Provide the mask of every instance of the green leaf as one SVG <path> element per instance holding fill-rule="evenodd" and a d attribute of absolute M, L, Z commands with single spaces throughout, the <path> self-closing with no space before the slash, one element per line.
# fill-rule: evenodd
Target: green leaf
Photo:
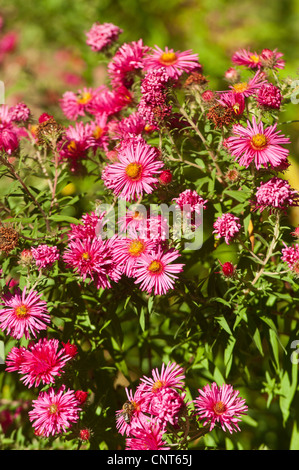
<path fill-rule="evenodd" d="M 223 316 L 221 317 L 215 317 L 216 320 L 219 324 L 228 334 L 232 336 L 232 332 L 225 318 Z"/>

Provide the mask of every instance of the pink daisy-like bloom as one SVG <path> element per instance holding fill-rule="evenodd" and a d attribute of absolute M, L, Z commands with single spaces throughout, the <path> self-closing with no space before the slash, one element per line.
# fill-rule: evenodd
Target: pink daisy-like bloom
<path fill-rule="evenodd" d="M 256 208 L 262 212 L 265 208 L 269 208 L 271 213 L 273 209 L 284 210 L 291 206 L 298 206 L 298 191 L 291 188 L 290 184 L 286 180 L 276 177 L 274 177 L 265 183 L 261 183 L 255 194 L 256 202 Z"/>
<path fill-rule="evenodd" d="M 251 69 L 258 69 L 262 67 L 260 56 L 260 55 L 255 52 L 252 52 L 248 49 L 240 49 L 234 53 L 232 57 L 232 61 L 235 65 L 244 66 L 245 66 Z"/>
<path fill-rule="evenodd" d="M 276 130 L 278 124 L 275 124 L 264 129 L 263 122 L 257 123 L 254 116 L 251 123 L 247 120 L 247 128 L 246 128 L 239 124 L 233 125 L 233 135 L 226 139 L 226 145 L 230 152 L 235 157 L 235 161 L 239 160 L 239 164 L 247 169 L 253 161 L 258 171 L 262 166 L 267 167 L 268 163 L 272 168 L 277 167 L 286 160 L 290 150 L 285 149 L 281 144 L 289 144 L 290 140 L 286 137 Z"/>
<path fill-rule="evenodd" d="M 167 293 L 167 291 L 174 288 L 175 281 L 178 277 L 177 274 L 183 271 L 184 264 L 171 263 L 180 256 L 179 250 L 168 250 L 167 252 L 163 252 L 160 245 L 157 250 L 152 251 L 150 254 L 146 253 L 142 254 L 138 259 L 136 264 L 135 277 L 136 277 L 135 284 L 140 284 L 140 289 L 147 292 L 149 294 L 154 293 L 154 295 L 163 295 Z"/>
<path fill-rule="evenodd" d="M 94 96 L 93 100 L 89 109 L 90 114 L 96 116 L 104 114 L 109 117 L 110 116 L 118 113 L 125 108 L 131 103 L 133 98 L 131 93 L 125 86 L 121 85 L 111 90 L 107 86 L 103 85 L 97 89 L 97 91 Z"/>
<path fill-rule="evenodd" d="M 127 117 L 124 118 L 116 123 L 115 134 L 115 138 L 121 139 L 125 139 L 129 134 L 141 135 L 145 131 L 145 127 L 146 123 L 141 115 L 137 111 L 132 113 Z"/>
<path fill-rule="evenodd" d="M 239 93 L 229 92 L 227 93 L 222 93 L 217 101 L 220 104 L 225 107 L 231 108 L 236 116 L 238 116 L 242 115 L 245 109 L 245 99 L 242 93 Z"/>
<path fill-rule="evenodd" d="M 256 94 L 262 85 L 267 82 L 265 73 L 263 72 L 258 71 L 254 76 L 254 77 L 250 79 L 246 82 L 238 82 L 229 86 L 229 88 L 228 92 L 232 92 L 238 94 L 242 94 L 244 98 Z"/>
<path fill-rule="evenodd" d="M 204 421 L 203 426 L 210 424 L 210 432 L 216 424 L 219 424 L 224 431 L 228 430 L 232 434 L 233 431 L 240 431 L 238 423 L 241 419 L 240 416 L 246 414 L 248 407 L 245 403 L 245 399 L 239 396 L 239 391 L 234 391 L 232 385 L 223 384 L 219 388 L 215 382 L 211 386 L 208 384 L 198 391 L 200 395 L 194 401 L 195 407 L 199 418 Z"/>
<path fill-rule="evenodd" d="M 83 281 L 88 280 L 93 281 L 98 289 L 101 288 L 111 288 L 111 284 L 110 280 L 117 282 L 121 276 L 121 272 L 113 259 L 110 243 L 110 240 L 104 241 L 97 238 L 88 238 L 84 239 L 71 239 L 68 244 L 68 247 L 63 254 L 63 258 L 66 264 L 72 267 Z"/>
<path fill-rule="evenodd" d="M 145 253 L 150 253 L 155 247 L 157 243 L 153 240 L 148 240 L 140 238 L 142 237 L 130 238 L 126 237 L 122 238 L 117 237 L 113 245 L 113 256 L 119 267 L 124 274 L 129 277 L 133 277 L 135 273 L 135 267 L 138 259 L 141 255 Z"/>
<path fill-rule="evenodd" d="M 92 25 L 91 29 L 86 33 L 87 39 L 86 44 L 90 46 L 92 51 L 96 52 L 103 51 L 109 47 L 117 40 L 119 36 L 123 31 L 123 30 L 111 23 L 105 23 L 101 24 L 97 22 Z"/>
<path fill-rule="evenodd" d="M 80 239 L 85 239 L 87 238 L 92 239 L 98 236 L 104 224 L 104 220 L 106 212 L 99 213 L 91 212 L 92 213 L 87 213 L 83 215 L 78 225 L 74 224 L 70 224 L 71 229 L 68 233 L 68 238 L 73 240 Z"/>
<path fill-rule="evenodd" d="M 282 99 L 282 95 L 279 88 L 275 86 L 271 83 L 264 83 L 259 90 L 256 98 L 259 105 L 267 109 L 280 109 Z"/>
<path fill-rule="evenodd" d="M 165 433 L 165 429 L 158 424 L 152 420 L 153 421 L 146 422 L 133 429 L 131 433 L 131 437 L 126 439 L 126 450 L 168 450 L 171 448 L 167 446 L 167 443 L 163 440 L 163 436 Z"/>
<path fill-rule="evenodd" d="M 33 386 L 37 387 L 41 384 L 49 384 L 54 383 L 57 376 L 61 376 L 61 373 L 66 364 L 72 357 L 66 354 L 64 347 L 58 351 L 59 345 L 59 341 L 55 339 L 51 339 L 41 338 L 36 344 L 30 343 L 27 349 L 23 347 L 19 348 L 14 347 L 7 357 L 6 362 L 7 365 L 6 370 L 10 372 L 16 371 L 23 376 L 21 379 L 28 388 L 34 387 Z"/>
<path fill-rule="evenodd" d="M 9 113 L 12 121 L 15 122 L 26 122 L 30 116 L 31 113 L 29 108 L 28 107 L 25 103 L 19 102 L 21 103 L 17 103 L 14 107 L 9 108 Z"/>
<path fill-rule="evenodd" d="M 70 125 L 65 131 L 62 138 L 59 142 L 58 147 L 58 151 L 61 159 L 66 160 L 72 165 L 76 165 L 76 161 L 86 158 L 88 150 L 95 147 L 96 143 L 95 139 L 93 135 L 94 128 L 88 123 L 84 124 L 85 123 L 81 122 L 76 122 L 74 126 Z"/>
<path fill-rule="evenodd" d="M 76 93 L 72 91 L 66 91 L 63 95 L 60 101 L 61 108 L 66 117 L 71 120 L 76 120 L 79 116 L 84 117 L 88 112 L 89 114 L 92 103 L 97 91 L 91 88 L 84 87 L 83 90 L 80 90 Z"/>
<path fill-rule="evenodd" d="M 37 399 L 33 401 L 33 409 L 29 413 L 29 419 L 35 430 L 36 435 L 47 437 L 66 432 L 72 425 L 72 424 L 77 422 L 79 418 L 80 407 L 74 391 L 70 389 L 66 390 L 65 387 L 61 387 L 57 392 L 52 388 L 46 391 L 40 393 Z"/>
<path fill-rule="evenodd" d="M 36 338 L 36 333 L 46 329 L 48 324 L 50 323 L 50 316 L 48 313 L 46 301 L 41 300 L 41 295 L 32 290 L 27 293 L 26 286 L 23 291 L 24 292 L 19 291 L 15 295 L 5 294 L 1 303 L 5 307 L 0 310 L 0 328 L 7 333 L 17 339 L 21 339 L 24 335 L 27 340 L 31 335 Z"/>
<path fill-rule="evenodd" d="M 176 207 L 180 209 L 189 220 L 195 215 L 202 216 L 202 210 L 206 208 L 206 204 L 208 201 L 203 199 L 195 190 L 188 189 L 180 193 L 178 198 L 173 198 L 176 203 Z M 196 219 L 199 219 L 195 216 L 195 221 L 193 218 L 191 223 L 197 226 L 202 222 Z"/>
<path fill-rule="evenodd" d="M 285 61 L 281 58 L 283 55 L 282 53 L 277 51 L 277 49 L 272 50 L 268 49 L 263 49 L 261 54 L 260 55 L 260 60 L 263 67 L 266 67 L 276 69 L 283 69 L 285 66 Z"/>
<path fill-rule="evenodd" d="M 19 146 L 19 141 L 17 133 L 13 128 L 12 126 L 2 125 L 4 124 L 0 123 L 0 151 L 2 151 L 8 154 L 9 155 L 13 154 L 18 148 Z"/>
<path fill-rule="evenodd" d="M 174 50 L 166 47 L 164 51 L 159 47 L 155 46 L 151 53 L 145 58 L 144 63 L 144 69 L 148 71 L 164 68 L 166 72 L 171 78 L 176 80 L 185 72 L 189 73 L 194 70 L 201 70 L 201 66 L 199 62 L 198 55 L 193 53 L 189 50 L 182 52 L 178 51 L 174 52 Z"/>
<path fill-rule="evenodd" d="M 185 376 L 183 368 L 174 362 L 169 362 L 166 366 L 163 362 L 160 372 L 158 368 L 152 369 L 152 377 L 143 376 L 140 380 L 142 383 L 140 389 L 146 399 L 147 402 L 151 400 L 155 395 L 157 393 L 163 389 L 173 389 L 179 391 L 183 391 L 185 384 Z"/>
<path fill-rule="evenodd" d="M 34 259 L 35 259 L 36 265 L 39 269 L 42 269 L 51 267 L 54 263 L 54 262 L 58 260 L 60 255 L 59 254 L 58 248 L 55 246 L 49 246 L 45 244 L 42 244 L 35 248 L 33 246 L 31 249 L 31 254 Z"/>
<path fill-rule="evenodd" d="M 233 240 L 239 232 L 241 228 L 241 226 L 239 218 L 230 213 L 226 213 L 221 216 L 217 218 L 216 222 L 213 225 L 214 229 L 213 233 L 215 233 L 217 239 L 224 237 L 226 244 L 230 244 L 231 240 Z"/>
<path fill-rule="evenodd" d="M 133 395 L 132 390 L 128 390 L 126 387 L 127 400 L 123 405 L 122 409 L 116 411 L 116 425 L 118 432 L 122 435 L 126 434 L 127 436 L 131 435 L 132 431 L 137 427 L 143 424 L 147 421 L 146 408 L 142 391 L 139 387 Z"/>
<path fill-rule="evenodd" d="M 155 186 L 158 182 L 158 177 L 164 164 L 162 161 L 157 158 L 157 149 L 145 143 L 138 142 L 136 146 L 132 145 L 127 147 L 118 153 L 118 162 L 107 165 L 102 172 L 102 178 L 107 188 L 112 190 L 115 195 L 128 201 L 137 199 L 138 197 L 142 197 L 144 193 L 149 194 L 153 192 Z"/>
<path fill-rule="evenodd" d="M 283 241 L 284 247 L 281 251 L 282 252 L 282 256 L 281 258 L 283 262 L 287 263 L 288 267 L 296 272 L 299 272 L 299 245 L 297 244 L 291 246 L 287 246 Z"/>
<path fill-rule="evenodd" d="M 174 426 L 178 425 L 178 420 L 181 415 L 186 408 L 185 398 L 187 394 L 183 393 L 181 395 L 178 391 L 171 388 L 160 388 L 158 392 L 153 395 L 148 403 L 148 413 L 156 417 L 157 423 L 162 425 L 169 423 Z"/>
<path fill-rule="evenodd" d="M 126 43 L 120 47 L 108 65 L 108 72 L 113 87 L 126 86 L 124 87 L 130 88 L 134 80 L 136 73 L 143 69 L 145 55 L 150 49 L 149 47 L 144 45 L 142 39 L 140 39 L 136 42 Z"/>

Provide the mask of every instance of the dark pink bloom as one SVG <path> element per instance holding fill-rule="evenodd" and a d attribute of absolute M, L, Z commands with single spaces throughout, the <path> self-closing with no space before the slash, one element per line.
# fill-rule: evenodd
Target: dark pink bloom
<path fill-rule="evenodd" d="M 96 116 L 104 114 L 109 117 L 110 116 L 118 113 L 129 105 L 132 101 L 132 95 L 130 91 L 123 85 L 118 86 L 111 90 L 111 89 L 104 85 L 97 89 L 90 107 L 89 106 L 89 111 L 92 115 Z"/>
<path fill-rule="evenodd" d="M 255 52 L 252 52 L 248 49 L 240 49 L 233 54 L 232 58 L 232 62 L 236 65 L 245 66 L 251 69 L 256 69 L 261 68 L 262 64 L 261 63 L 260 55 Z"/>
<path fill-rule="evenodd" d="M 194 54 L 191 50 L 189 50 L 182 52 L 178 51 L 174 52 L 174 50 L 167 47 L 163 51 L 160 47 L 156 46 L 151 52 L 144 60 L 144 70 L 150 71 L 163 68 L 169 76 L 173 79 L 177 79 L 185 72 L 189 73 L 194 70 L 201 70 L 201 66 L 198 59 L 198 54 Z"/>
<path fill-rule="evenodd" d="M 192 221 L 192 225 L 199 226 L 201 222 L 202 210 L 206 208 L 206 204 L 208 201 L 203 199 L 195 190 L 188 189 L 180 193 L 178 198 L 173 198 L 176 203 L 176 207 L 180 209 L 183 213 L 186 218 Z M 197 215 L 197 217 L 193 217 Z"/>
<path fill-rule="evenodd" d="M 113 244 L 113 256 L 115 260 L 118 264 L 121 270 L 125 275 L 129 277 L 133 277 L 135 273 L 135 269 L 137 261 L 140 256 L 145 253 L 149 253 L 156 247 L 156 242 L 153 240 L 142 239 L 141 237 L 131 238 L 123 237 L 125 238 L 120 237 L 115 239 L 115 241 Z"/>
<path fill-rule="evenodd" d="M 186 408 L 185 398 L 186 394 L 184 393 L 181 394 L 176 390 L 172 388 L 161 388 L 158 392 L 154 394 L 148 402 L 148 413 L 155 417 L 158 424 L 165 425 L 169 423 L 175 427 L 178 423 L 179 417 L 181 416 Z"/>
<path fill-rule="evenodd" d="M 150 377 L 144 376 L 140 379 L 142 383 L 140 389 L 144 395 L 148 402 L 156 393 L 157 393 L 163 389 L 174 389 L 178 391 L 184 391 L 184 385 L 185 376 L 184 371 L 182 367 L 175 363 L 168 362 L 167 366 L 163 363 L 160 372 L 158 368 L 152 370 L 152 376 Z"/>
<path fill-rule="evenodd" d="M 138 111 L 147 125 L 154 126 L 159 126 L 159 123 L 169 117 L 171 112 L 172 106 L 167 102 L 167 97 L 169 82 L 169 76 L 164 68 L 159 68 L 148 71 L 142 81 L 140 86 L 141 96 L 138 106 Z"/>
<path fill-rule="evenodd" d="M 1 38 L 0 43 L 0 53 L 1 55 L 7 53 L 12 52 L 15 48 L 17 44 L 18 38 L 18 36 L 16 32 L 15 32 L 12 31 L 7 33 Z"/>
<path fill-rule="evenodd" d="M 31 249 L 31 254 L 35 260 L 36 264 L 36 266 L 40 269 L 48 268 L 52 266 L 54 262 L 58 260 L 60 255 L 59 254 L 58 248 L 55 246 L 49 246 L 45 244 L 42 244 L 35 248 L 33 246 Z"/>
<path fill-rule="evenodd" d="M 288 247 L 283 241 L 284 247 L 282 250 L 282 255 L 281 259 L 286 263 L 291 270 L 295 270 L 296 268 L 296 272 L 298 272 L 299 252 L 299 245 L 297 244 Z"/>
<path fill-rule="evenodd" d="M 131 436 L 133 436 L 126 439 L 126 450 L 167 450 L 171 449 L 167 445 L 166 441 L 163 440 L 163 434 L 165 434 L 165 429 L 152 420 L 153 421 L 145 422 L 132 430 Z"/>
<path fill-rule="evenodd" d="M 41 338 L 36 344 L 30 343 L 27 349 L 23 347 L 18 350 L 18 348 L 13 348 L 11 352 L 8 354 L 6 362 L 7 366 L 6 370 L 9 372 L 16 371 L 21 374 L 23 383 L 30 388 L 34 386 L 37 387 L 41 384 L 49 384 L 54 383 L 57 376 L 61 376 L 61 373 L 66 364 L 71 358 L 71 356 L 67 355 L 64 348 L 59 349 L 59 341 L 55 339 L 51 339 Z"/>
<path fill-rule="evenodd" d="M 236 116 L 242 115 L 245 109 L 245 99 L 242 93 L 239 93 L 229 92 L 227 93 L 222 93 L 217 101 L 220 104 L 225 107 L 231 108 Z"/>
<path fill-rule="evenodd" d="M 61 108 L 66 117 L 71 120 L 76 120 L 80 116 L 82 117 L 89 113 L 91 108 L 94 97 L 97 91 L 91 88 L 84 87 L 83 90 L 80 90 L 76 93 L 72 91 L 66 91 L 63 95 L 60 101 Z"/>
<path fill-rule="evenodd" d="M 90 212 L 92 213 L 87 213 L 83 215 L 78 225 L 74 224 L 70 224 L 71 229 L 68 233 L 68 238 L 73 240 L 80 239 L 84 239 L 88 238 L 92 239 L 99 235 L 102 228 L 103 230 L 104 220 L 106 213 L 104 212 L 100 213 Z"/>
<path fill-rule="evenodd" d="M 7 329 L 7 333 L 17 339 L 21 339 L 24 335 L 27 340 L 31 335 L 36 338 L 36 333 L 47 328 L 47 324 L 50 323 L 50 317 L 48 313 L 46 302 L 41 300 L 41 295 L 33 290 L 29 291 L 27 295 L 26 286 L 22 292 L 19 292 L 14 295 L 8 294 L 4 295 L 1 304 L 5 307 L 0 310 L 0 326 L 3 331 Z"/>
<path fill-rule="evenodd" d="M 251 123 L 247 120 L 247 128 L 246 128 L 239 124 L 233 125 L 233 135 L 227 138 L 226 143 L 227 147 L 236 160 L 239 160 L 239 164 L 247 168 L 253 161 L 257 169 L 261 169 L 261 166 L 267 167 L 268 163 L 272 167 L 277 167 L 284 162 L 289 153 L 289 151 L 280 145 L 290 143 L 289 139 L 276 130 L 278 124 L 275 124 L 264 129 L 263 122 L 257 123 L 254 116 Z"/>
<path fill-rule="evenodd" d="M 45 437 L 54 436 L 68 431 L 72 424 L 77 422 L 79 418 L 80 407 L 74 391 L 69 389 L 65 391 L 65 387 L 61 387 L 57 392 L 52 388 L 46 391 L 40 393 L 37 399 L 33 401 L 33 409 L 29 413 L 29 420 L 31 421 L 37 435 Z"/>
<path fill-rule="evenodd" d="M 75 165 L 77 161 L 86 158 L 88 153 L 89 149 L 93 149 L 97 144 L 93 135 L 94 128 L 88 123 L 84 124 L 85 123 L 81 122 L 76 122 L 74 126 L 70 125 L 65 131 L 61 140 L 59 141 L 58 150 L 61 158 L 69 161 L 70 165 Z"/>
<path fill-rule="evenodd" d="M 215 233 L 217 239 L 224 237 L 226 244 L 229 244 L 231 240 L 233 240 L 239 232 L 241 228 L 241 226 L 239 218 L 230 213 L 226 213 L 221 216 L 217 218 L 216 222 L 213 225 L 214 229 L 213 233 Z"/>
<path fill-rule="evenodd" d="M 148 293 L 152 293 L 155 295 L 165 295 L 169 290 L 174 288 L 175 281 L 178 277 L 177 274 L 183 271 L 184 264 L 171 263 L 174 261 L 181 255 L 177 250 L 170 250 L 166 252 L 162 251 L 161 247 L 158 247 L 158 249 L 153 251 L 149 254 L 145 253 L 139 257 L 136 264 L 135 277 L 135 284 L 140 284 L 140 289 Z"/>
<path fill-rule="evenodd" d="M 101 24 L 97 22 L 93 24 L 91 28 L 86 34 L 87 37 L 86 44 L 90 46 L 92 50 L 96 52 L 103 51 L 109 47 L 117 40 L 119 36 L 123 31 L 123 30 L 111 23 L 105 23 Z"/>
<path fill-rule="evenodd" d="M 286 210 L 288 207 L 298 205 L 298 191 L 292 189 L 289 183 L 285 180 L 277 177 L 273 177 L 268 181 L 264 183 L 261 183 L 256 192 L 255 199 L 256 197 L 256 206 L 261 212 L 266 208 L 270 210 L 270 213 L 274 209 L 282 210 Z"/>
<path fill-rule="evenodd" d="M 219 387 L 215 382 L 210 386 L 208 383 L 202 390 L 198 389 L 199 395 L 194 401 L 195 407 L 199 418 L 204 421 L 203 426 L 210 424 L 210 432 L 216 424 L 219 424 L 224 431 L 228 430 L 232 434 L 233 431 L 240 431 L 238 423 L 241 419 L 240 416 L 246 414 L 248 408 L 245 404 L 245 399 L 243 399 L 239 396 L 239 391 L 234 391 L 233 386 L 224 384 Z"/>
<path fill-rule="evenodd" d="M 258 71 L 254 76 L 254 77 L 245 82 L 238 82 L 229 86 L 229 90 L 227 91 L 232 92 L 238 94 L 242 94 L 244 98 L 256 94 L 262 85 L 267 82 L 265 73 L 263 72 Z"/>
<path fill-rule="evenodd" d="M 282 95 L 279 88 L 275 86 L 271 83 L 264 83 L 259 90 L 256 98 L 259 105 L 265 108 L 276 109 L 280 109 L 282 99 Z"/>
<path fill-rule="evenodd" d="M 13 122 L 23 122 L 27 121 L 31 113 L 30 110 L 27 105 L 21 102 L 14 106 L 9 109 L 9 113 L 10 117 Z"/>
<path fill-rule="evenodd" d="M 126 387 L 127 400 L 124 404 L 122 408 L 116 412 L 116 425 L 118 432 L 122 435 L 126 434 L 127 436 L 131 435 L 132 431 L 137 427 L 141 425 L 147 421 L 146 408 L 142 394 L 142 393 L 139 389 L 133 394 L 132 390 L 128 390 Z"/>
<path fill-rule="evenodd" d="M 263 67 L 266 67 L 276 69 L 283 69 L 285 66 L 285 62 L 281 57 L 284 55 L 276 50 L 278 49 L 271 50 L 269 49 L 263 49 L 261 54 L 260 55 L 260 60 Z"/>

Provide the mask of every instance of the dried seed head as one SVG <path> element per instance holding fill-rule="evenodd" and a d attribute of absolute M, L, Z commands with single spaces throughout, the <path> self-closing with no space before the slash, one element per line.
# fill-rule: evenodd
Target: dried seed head
<path fill-rule="evenodd" d="M 0 251 L 3 252 L 8 253 L 11 251 L 17 246 L 18 242 L 19 236 L 16 230 L 11 227 L 0 226 Z"/>

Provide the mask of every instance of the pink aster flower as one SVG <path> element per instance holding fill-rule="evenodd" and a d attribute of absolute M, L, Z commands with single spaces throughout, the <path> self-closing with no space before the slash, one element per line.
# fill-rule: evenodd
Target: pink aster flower
<path fill-rule="evenodd" d="M 22 375 L 21 381 L 29 388 L 33 386 L 37 387 L 41 384 L 49 384 L 54 383 L 57 376 L 61 376 L 61 373 L 66 364 L 72 357 L 66 354 L 64 347 L 58 351 L 59 345 L 59 341 L 55 339 L 50 339 L 42 338 L 35 344 L 33 343 L 29 344 L 28 348 L 23 347 L 19 348 L 14 347 L 8 355 L 6 361 L 7 366 L 6 369 L 9 373 L 15 371 Z"/>
<path fill-rule="evenodd" d="M 183 271 L 184 264 L 171 263 L 181 255 L 177 250 L 168 250 L 167 252 L 163 252 L 160 245 L 157 250 L 152 251 L 151 254 L 143 253 L 138 259 L 136 264 L 135 277 L 136 277 L 135 284 L 140 284 L 140 289 L 150 294 L 152 292 L 156 295 L 163 295 L 167 293 L 167 291 L 174 288 L 175 281 L 178 277 L 177 274 Z"/>
<path fill-rule="evenodd" d="M 113 259 L 110 245 L 109 247 L 110 240 L 104 241 L 97 238 L 87 238 L 85 239 L 74 239 L 70 240 L 68 246 L 63 255 L 63 258 L 66 264 L 73 268 L 76 273 L 83 281 L 88 280 L 94 282 L 97 288 L 111 288 L 111 280 L 117 282 L 121 276 L 120 270 Z"/>
<path fill-rule="evenodd" d="M 118 113 L 125 108 L 131 103 L 133 98 L 131 93 L 125 86 L 121 85 L 111 90 L 111 89 L 104 85 L 97 89 L 92 102 L 89 108 L 90 114 L 97 116 L 103 114 L 110 116 Z"/>
<path fill-rule="evenodd" d="M 281 258 L 283 262 L 287 263 L 288 267 L 292 270 L 298 272 L 299 262 L 299 245 L 297 244 L 288 247 L 283 241 L 284 247 L 282 250 L 282 256 Z"/>
<path fill-rule="evenodd" d="M 256 69 L 261 68 L 262 64 L 261 63 L 260 55 L 255 52 L 252 52 L 248 49 L 240 49 L 234 53 L 232 57 L 232 61 L 235 65 L 244 66 L 245 66 L 251 69 Z"/>
<path fill-rule="evenodd" d="M 238 94 L 242 94 L 244 98 L 256 94 L 262 85 L 267 82 L 265 73 L 263 72 L 258 71 L 254 76 L 254 77 L 245 82 L 238 82 L 233 84 L 229 86 L 229 88 L 228 92 L 232 92 Z"/>
<path fill-rule="evenodd" d="M 168 450 L 171 448 L 167 446 L 167 443 L 163 440 L 163 436 L 165 433 L 165 429 L 156 423 L 152 420 L 153 421 L 146 422 L 133 429 L 131 433 L 131 437 L 126 439 L 126 450 Z"/>
<path fill-rule="evenodd" d="M 96 213 L 92 211 L 91 213 L 87 213 L 83 215 L 81 219 L 79 224 L 70 224 L 70 230 L 68 233 L 68 238 L 73 240 L 80 239 L 88 239 L 86 238 L 92 239 L 98 236 L 104 225 L 104 219 L 106 215 L 105 211 L 101 213 Z"/>
<path fill-rule="evenodd" d="M 289 139 L 276 130 L 277 124 L 275 124 L 264 129 L 263 122 L 257 123 L 254 116 L 251 123 L 247 120 L 247 128 L 246 128 L 239 124 L 233 125 L 233 135 L 226 139 L 226 145 L 230 152 L 235 157 L 235 161 L 238 160 L 240 165 L 246 168 L 254 161 L 256 168 L 259 169 L 263 166 L 267 168 L 268 164 L 272 167 L 277 167 L 286 160 L 286 159 L 290 151 L 280 145 L 290 143 Z"/>
<path fill-rule="evenodd" d="M 17 132 L 10 123 L 1 122 L 1 115 L 0 117 L 0 151 L 7 153 L 9 155 L 13 154 L 18 148 L 19 146 L 19 140 Z"/>
<path fill-rule="evenodd" d="M 189 73 L 194 70 L 201 70 L 201 66 L 198 59 L 198 54 L 194 54 L 191 50 L 189 50 L 182 52 L 178 51 L 174 52 L 174 50 L 166 47 L 164 51 L 156 45 L 151 53 L 145 58 L 144 65 L 144 69 L 148 71 L 151 70 L 164 68 L 167 74 L 173 79 L 177 79 L 185 72 Z"/>
<path fill-rule="evenodd" d="M 285 180 L 277 177 L 274 177 L 265 183 L 261 183 L 259 187 L 256 192 L 256 206 L 261 212 L 266 208 L 270 209 L 270 213 L 274 209 L 282 210 L 286 210 L 287 207 L 298 205 L 298 191 L 292 189 L 289 183 Z"/>
<path fill-rule="evenodd" d="M 81 122 L 76 122 L 74 126 L 70 125 L 65 131 L 62 138 L 59 142 L 58 148 L 59 154 L 61 159 L 69 161 L 70 165 L 74 165 L 77 161 L 83 159 L 87 157 L 87 152 L 92 148 L 96 146 L 95 140 L 92 134 L 94 130 L 89 123 L 83 124 L 85 123 Z"/>
<path fill-rule="evenodd" d="M 242 115 L 245 109 L 245 99 L 242 93 L 239 93 L 229 92 L 227 93 L 222 93 L 217 101 L 220 104 L 225 107 L 231 108 L 236 116 Z"/>
<path fill-rule="evenodd" d="M 67 431 L 72 425 L 72 424 L 77 422 L 79 418 L 80 407 L 74 391 L 70 389 L 66 390 L 65 387 L 61 387 L 57 392 L 52 387 L 47 391 L 41 392 L 36 400 L 33 400 L 33 409 L 29 413 L 29 419 L 35 429 L 35 434 L 45 437 L 53 436 Z"/>
<path fill-rule="evenodd" d="M 115 134 L 115 138 L 123 139 L 127 137 L 127 136 L 131 134 L 140 135 L 145 131 L 145 127 L 146 123 L 141 115 L 137 111 L 132 113 L 128 116 L 117 122 L 116 121 Z"/>
<path fill-rule="evenodd" d="M 0 311 L 0 327 L 3 331 L 7 329 L 7 333 L 17 339 L 21 339 L 24 335 L 27 340 L 31 335 L 36 338 L 36 333 L 47 328 L 47 324 L 50 323 L 50 317 L 47 310 L 47 306 L 46 302 L 41 300 L 41 295 L 33 290 L 27 293 L 26 286 L 22 292 L 19 292 L 14 295 L 9 294 L 5 294 L 1 303 L 4 307 Z"/>
<path fill-rule="evenodd" d="M 264 83 L 258 91 L 257 97 L 256 97 L 258 104 L 264 108 L 273 109 L 280 109 L 282 99 L 282 95 L 279 88 L 275 86 L 271 83 Z"/>
<path fill-rule="evenodd" d="M 161 388 L 158 392 L 153 395 L 148 403 L 148 413 L 149 413 L 156 418 L 158 424 L 165 425 L 169 423 L 174 426 L 177 426 L 179 418 L 183 413 L 186 408 L 185 398 L 187 393 L 180 393 L 176 390 L 171 388 Z"/>
<path fill-rule="evenodd" d="M 68 119 L 72 120 L 76 120 L 79 116 L 83 117 L 89 112 L 95 95 L 97 91 L 91 88 L 84 87 L 83 90 L 79 90 L 78 92 L 68 91 L 64 93 L 60 102 L 61 107 L 63 112 Z"/>
<path fill-rule="evenodd" d="M 169 82 L 169 76 L 164 68 L 162 66 L 161 68 L 148 71 L 142 81 L 140 86 L 141 96 L 138 106 L 138 111 L 146 123 L 151 126 L 159 126 L 159 123 L 170 115 L 172 107 L 167 101 L 167 97 Z"/>
<path fill-rule="evenodd" d="M 144 399 L 142 395 L 142 391 L 139 389 L 133 394 L 132 390 L 128 390 L 126 387 L 127 400 L 123 405 L 122 409 L 116 411 L 116 425 L 118 432 L 122 435 L 126 434 L 127 436 L 131 435 L 132 431 L 137 427 L 144 424 L 147 420 L 146 407 L 144 403 Z"/>
<path fill-rule="evenodd" d="M 14 106 L 10 108 L 9 109 L 9 113 L 12 121 L 15 122 L 23 122 L 27 121 L 31 114 L 30 110 L 27 105 L 21 102 L 19 103 L 18 103 Z"/>
<path fill-rule="evenodd" d="M 108 65 L 108 72 L 113 87 L 126 86 L 124 87 L 130 88 L 134 80 L 136 73 L 143 69 L 145 55 L 149 51 L 149 47 L 144 45 L 142 39 L 140 39 L 136 42 L 126 43 L 120 47 Z"/>
<path fill-rule="evenodd" d="M 155 247 L 157 243 L 153 240 L 149 240 L 143 239 L 140 237 L 133 238 L 125 237 L 123 238 L 117 238 L 113 244 L 113 256 L 119 267 L 124 274 L 129 277 L 133 277 L 135 273 L 135 269 L 137 261 L 140 256 L 145 253 L 150 253 Z"/>
<path fill-rule="evenodd" d="M 210 424 L 210 432 L 216 424 L 219 424 L 224 431 L 228 430 L 232 434 L 233 431 L 240 431 L 238 423 L 241 419 L 240 416 L 246 414 L 248 408 L 245 404 L 245 399 L 243 399 L 239 396 L 239 391 L 234 391 L 232 385 L 223 384 L 219 388 L 215 382 L 211 386 L 208 384 L 198 391 L 200 395 L 194 401 L 195 407 L 199 418 L 204 421 L 203 426 Z"/>
<path fill-rule="evenodd" d="M 213 233 L 215 233 L 217 239 L 224 237 L 226 244 L 230 245 L 230 241 L 234 239 L 239 232 L 241 228 L 241 226 L 239 218 L 230 213 L 226 213 L 219 217 L 218 217 L 216 221 L 213 225 L 214 229 Z"/>
<path fill-rule="evenodd" d="M 92 51 L 98 52 L 103 51 L 109 47 L 117 40 L 119 36 L 123 31 L 123 30 L 111 23 L 105 23 L 101 24 L 97 22 L 92 25 L 91 29 L 86 33 L 87 39 L 86 44 L 90 46 Z"/>
<path fill-rule="evenodd" d="M 263 67 L 273 68 L 274 69 L 283 69 L 285 66 L 285 62 L 282 58 L 283 54 L 282 53 L 277 51 L 277 49 L 272 50 L 268 49 L 263 49 L 261 54 L 260 55 L 260 60 Z"/>
<path fill-rule="evenodd" d="M 157 158 L 157 149 L 147 144 L 138 142 L 137 146 L 132 145 L 127 147 L 118 153 L 118 162 L 107 165 L 102 172 L 102 178 L 107 188 L 112 190 L 116 196 L 129 201 L 142 197 L 144 193 L 148 194 L 152 193 L 154 189 L 154 185 L 158 183 L 158 176 L 164 163 Z"/>
<path fill-rule="evenodd" d="M 60 255 L 59 254 L 58 248 L 55 246 L 49 246 L 45 244 L 42 244 L 35 248 L 33 246 L 31 249 L 31 254 L 35 260 L 36 264 L 36 266 L 40 269 L 47 268 L 51 267 L 54 263 L 54 262 L 58 260 Z"/>
<path fill-rule="evenodd" d="M 183 391 L 185 386 L 184 379 L 185 381 L 185 376 L 183 368 L 174 362 L 169 362 L 166 366 L 163 362 L 160 372 L 158 368 L 153 369 L 151 377 L 144 376 L 140 379 L 141 383 L 140 389 L 143 394 L 144 398 L 148 403 L 156 394 L 163 389 L 173 389 L 179 391 Z"/>
<path fill-rule="evenodd" d="M 188 189 L 179 194 L 179 197 L 174 199 L 177 208 L 181 209 L 186 217 L 191 220 L 192 218 L 192 224 L 198 226 L 201 221 L 198 216 L 202 217 L 202 210 L 206 208 L 206 204 L 208 201 L 203 199 L 195 190 Z"/>

